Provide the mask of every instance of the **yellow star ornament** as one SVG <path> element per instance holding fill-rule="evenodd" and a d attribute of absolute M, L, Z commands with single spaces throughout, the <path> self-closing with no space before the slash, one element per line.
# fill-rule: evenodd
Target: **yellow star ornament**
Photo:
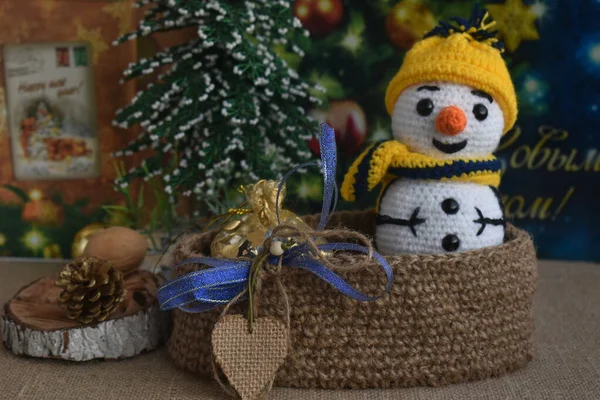
<path fill-rule="evenodd" d="M 121 35 L 125 33 L 130 29 L 132 22 L 132 16 L 133 8 L 129 1 L 122 1 L 118 2 L 111 3 L 103 7 L 103 11 L 109 14 L 118 21 L 119 27 L 119 34 Z"/>
<path fill-rule="evenodd" d="M 75 25 L 77 28 L 77 39 L 83 42 L 86 42 L 90 44 L 93 55 L 93 63 L 96 64 L 98 60 L 100 54 L 108 49 L 109 47 L 106 43 L 101 33 L 100 28 L 87 30 L 79 20 L 75 20 Z"/>
<path fill-rule="evenodd" d="M 522 40 L 539 40 L 539 35 L 535 26 L 536 14 L 531 7 L 523 4 L 522 0 L 506 0 L 505 4 L 490 4 L 486 6 L 491 16 L 497 23 L 496 27 L 502 36 L 506 47 L 509 51 L 514 52 L 519 46 Z"/>

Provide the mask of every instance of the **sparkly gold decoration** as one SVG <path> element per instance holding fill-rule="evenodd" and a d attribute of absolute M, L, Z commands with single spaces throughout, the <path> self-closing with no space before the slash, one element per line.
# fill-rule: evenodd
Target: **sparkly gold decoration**
<path fill-rule="evenodd" d="M 93 63 L 96 64 L 98 60 L 100 54 L 108 49 L 109 47 L 103 38 L 101 33 L 100 28 L 92 29 L 88 30 L 78 21 L 76 21 L 77 33 L 77 39 L 84 42 L 88 42 L 91 46 L 91 50 L 93 55 Z"/>
<path fill-rule="evenodd" d="M 118 2 L 113 2 L 103 7 L 103 11 L 109 14 L 118 21 L 119 25 L 119 34 L 121 35 L 127 32 L 130 28 L 132 21 L 132 15 L 133 9 L 131 4 L 127 1 L 122 1 Z"/>
<path fill-rule="evenodd" d="M 62 254 L 60 246 L 56 243 L 54 243 L 48 245 L 44 247 L 43 252 L 43 257 L 47 259 L 58 258 L 62 258 Z"/>
<path fill-rule="evenodd" d="M 211 245 L 211 253 L 213 257 L 232 258 L 257 255 L 268 234 L 278 225 L 276 211 L 278 182 L 270 180 L 262 180 L 255 184 L 244 186 L 242 190 L 247 198 L 248 208 L 231 209 L 229 214 L 241 216 L 240 220 L 232 221 L 225 225 L 217 235 Z M 297 215 L 280 207 L 285 195 L 285 186 L 280 195 L 279 204 L 281 224 L 294 226 L 302 230 L 310 230 L 309 226 Z"/>
<path fill-rule="evenodd" d="M 40 232 L 34 228 L 30 231 L 29 231 L 23 236 L 22 241 L 26 247 L 32 250 L 36 253 L 47 243 L 47 238 Z"/>
<path fill-rule="evenodd" d="M 60 273 L 55 283 L 57 287 L 63 288 L 58 298 L 60 304 L 66 308 L 68 318 L 75 320 L 83 324 L 105 321 L 123 300 L 126 293 L 122 272 L 116 269 L 111 262 L 93 257 L 84 257 L 67 264 Z"/>
<path fill-rule="evenodd" d="M 535 9 L 529 6 L 524 5 L 522 0 L 506 0 L 505 4 L 491 4 L 485 5 L 491 16 L 497 23 L 497 28 L 503 38 L 506 48 L 511 52 L 515 51 L 523 40 L 539 40 L 539 35 L 535 26 L 535 21 L 538 16 Z"/>
<path fill-rule="evenodd" d="M 385 26 L 388 37 L 393 44 L 400 49 L 408 50 L 429 31 L 434 28 L 436 24 L 436 20 L 432 12 L 421 1 L 415 0 L 403 0 L 394 5 L 387 17 Z"/>
<path fill-rule="evenodd" d="M 80 257 L 83 253 L 90 237 L 94 234 L 103 230 L 106 228 L 106 225 L 102 223 L 93 223 L 86 226 L 77 232 L 72 243 L 72 258 Z"/>

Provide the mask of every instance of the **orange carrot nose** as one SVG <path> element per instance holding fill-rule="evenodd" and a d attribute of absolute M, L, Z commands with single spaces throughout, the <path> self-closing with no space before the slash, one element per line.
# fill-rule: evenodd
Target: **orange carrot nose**
<path fill-rule="evenodd" d="M 467 118 L 463 110 L 456 106 L 450 106 L 441 110 L 436 119 L 435 125 L 437 130 L 441 133 L 445 135 L 454 136 L 462 132 L 466 128 L 467 122 Z"/>

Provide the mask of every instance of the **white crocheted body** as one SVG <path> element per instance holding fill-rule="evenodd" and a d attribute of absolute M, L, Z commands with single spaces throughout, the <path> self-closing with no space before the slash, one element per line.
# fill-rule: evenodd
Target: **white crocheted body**
<path fill-rule="evenodd" d="M 388 186 L 381 200 L 380 213 L 376 230 L 376 246 L 383 255 L 406 253 L 442 253 L 454 251 L 467 251 L 501 244 L 504 239 L 504 222 L 503 213 L 499 198 L 493 189 L 487 186 L 470 183 L 429 181 L 399 179 Z"/>

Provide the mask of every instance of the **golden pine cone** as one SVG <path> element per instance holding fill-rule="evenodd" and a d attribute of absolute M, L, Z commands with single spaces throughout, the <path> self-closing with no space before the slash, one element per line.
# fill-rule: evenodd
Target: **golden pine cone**
<path fill-rule="evenodd" d="M 82 257 L 71 262 L 64 267 L 56 280 L 55 285 L 63 289 L 58 296 L 58 300 L 67 309 L 67 317 L 84 324 L 104 321 L 117 307 L 123 301 L 126 291 L 122 272 L 114 267 L 111 262 L 93 257 Z"/>

